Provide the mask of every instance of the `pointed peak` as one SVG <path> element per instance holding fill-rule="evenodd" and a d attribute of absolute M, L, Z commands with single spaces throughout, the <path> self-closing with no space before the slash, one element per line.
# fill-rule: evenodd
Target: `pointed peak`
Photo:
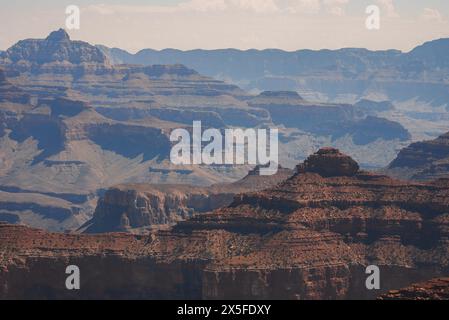
<path fill-rule="evenodd" d="M 46 39 L 46 40 L 53 41 L 70 41 L 70 38 L 68 34 L 64 29 L 60 28 L 59 30 L 51 32 L 47 38 Z"/>

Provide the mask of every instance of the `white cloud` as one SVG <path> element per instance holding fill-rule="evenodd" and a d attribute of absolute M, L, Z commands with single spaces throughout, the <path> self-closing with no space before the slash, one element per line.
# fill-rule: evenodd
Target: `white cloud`
<path fill-rule="evenodd" d="M 235 11 L 261 13 L 275 13 L 281 11 L 275 0 L 190 0 L 176 5 L 109 5 L 105 4 L 93 5 L 88 6 L 87 10 L 106 15 L 110 14 L 131 13 L 175 13 L 198 12 L 214 12 Z"/>
<path fill-rule="evenodd" d="M 223 11 L 227 10 L 236 11 L 247 11 L 259 13 L 269 13 L 278 12 L 279 8 L 277 5 L 275 0 L 191 0 L 185 3 L 182 3 L 177 7 L 181 10 L 190 10 L 202 12 L 215 11 Z"/>
<path fill-rule="evenodd" d="M 228 0 L 229 3 L 231 8 L 235 8 L 239 10 L 243 9 L 244 10 L 249 10 L 258 13 L 271 13 L 280 11 L 278 6 L 274 0 Z"/>
<path fill-rule="evenodd" d="M 430 8 L 425 8 L 421 16 L 422 19 L 428 21 L 434 22 L 438 22 L 440 23 L 445 21 L 442 15 L 438 10 Z"/>
<path fill-rule="evenodd" d="M 279 13 L 302 14 L 308 15 L 311 14 L 317 14 L 323 11 L 335 15 L 344 15 L 344 6 L 346 6 L 350 0 L 189 0 L 176 5 L 114 5 L 104 4 L 88 5 L 87 10 L 103 15 L 138 13 L 156 13 L 197 12 L 224 12 L 257 13 L 272 14 Z"/>
<path fill-rule="evenodd" d="M 398 18 L 400 17 L 399 14 L 398 14 L 393 0 L 377 0 L 377 1 L 380 5 L 382 9 L 387 14 L 385 15 L 389 18 Z"/>
<path fill-rule="evenodd" d="M 345 11 L 344 7 L 349 3 L 349 0 L 324 0 L 324 6 L 326 7 L 326 11 L 332 15 L 341 16 L 345 15 Z"/>
<path fill-rule="evenodd" d="M 278 4 L 284 12 L 292 13 L 293 14 L 316 14 L 320 12 L 321 6 L 321 1 L 319 0 L 278 0 Z"/>
<path fill-rule="evenodd" d="M 179 4 L 165 5 L 132 5 L 123 0 L 121 5 L 108 3 L 81 7 L 81 30 L 70 32 L 72 38 L 121 48 L 134 52 L 144 48 L 210 49 L 236 47 L 242 49 L 278 48 L 287 50 L 353 47 L 366 47 L 372 49 L 383 49 L 398 48 L 406 51 L 425 41 L 438 38 L 449 37 L 449 21 L 442 8 L 422 4 L 419 15 L 411 15 L 408 11 L 401 12 L 401 18 L 388 20 L 388 16 L 398 16 L 395 6 L 398 2 L 387 0 L 373 0 L 367 3 L 378 4 L 382 9 L 382 28 L 377 32 L 368 32 L 365 27 L 365 10 L 352 14 L 349 9 L 356 0 L 256 0 L 195 0 L 186 0 Z M 0 28 L 0 49 L 6 49 L 18 40 L 26 38 L 41 38 L 47 36 L 50 31 L 65 26 L 64 5 L 41 8 L 36 4 L 25 10 L 8 11 L 0 10 L 0 19 L 4 25 L 16 26 L 4 30 Z M 27 21 L 27 26 L 23 27 L 16 21 Z"/>

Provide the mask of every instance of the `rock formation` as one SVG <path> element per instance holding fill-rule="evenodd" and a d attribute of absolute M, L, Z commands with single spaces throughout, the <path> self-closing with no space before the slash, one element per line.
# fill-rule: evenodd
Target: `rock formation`
<path fill-rule="evenodd" d="M 416 142 L 401 150 L 397 157 L 391 163 L 385 171 L 386 173 L 409 179 L 425 181 L 440 178 L 449 177 L 449 133 L 445 133 L 436 139 L 430 141 Z"/>
<path fill-rule="evenodd" d="M 290 90 L 297 91 L 307 100 L 331 101 L 340 99 L 357 101 L 369 97 L 383 97 L 394 102 L 412 101 L 418 97 L 420 102 L 430 103 L 435 106 L 447 105 L 449 100 L 448 81 L 446 76 L 449 70 L 449 61 L 447 57 L 449 39 L 445 38 L 427 42 L 408 52 L 393 50 L 372 51 L 362 48 L 344 48 L 336 50 L 311 50 L 307 49 L 290 52 L 270 49 L 264 50 L 237 50 L 233 49 L 184 51 L 168 49 L 159 51 L 148 49 L 142 50 L 135 54 L 131 54 L 123 50 L 102 48 L 116 63 L 135 63 L 144 64 L 163 63 L 170 64 L 175 62 L 184 64 L 208 76 L 229 79 L 235 83 L 241 83 L 246 90 Z M 427 124 L 428 129 L 433 128 Z M 412 76 L 414 81 L 410 81 Z"/>
<path fill-rule="evenodd" d="M 236 194 L 241 193 L 266 189 L 272 187 L 288 178 L 294 173 L 291 169 L 279 168 L 277 174 L 270 176 L 259 176 L 259 166 L 256 166 L 247 176 L 237 182 L 217 184 L 207 187 L 201 187 L 185 185 L 158 185 L 138 184 L 122 185 L 111 188 L 100 198 L 92 219 L 79 229 L 89 233 L 95 233 L 121 231 L 129 231 L 136 232 L 138 228 L 173 224 L 178 221 L 184 220 L 196 213 L 204 213 L 230 204 Z"/>
<path fill-rule="evenodd" d="M 353 163 L 348 157 L 327 148 L 309 158 L 302 171 L 276 186 L 265 190 L 238 195 L 230 205 L 212 212 L 199 214 L 168 229 L 153 231 L 149 235 L 115 234 L 93 235 L 53 234 L 18 226 L 0 225 L 0 298 L 69 298 L 252 299 L 364 299 L 375 298 L 393 289 L 407 286 L 420 281 L 447 275 L 449 264 L 448 240 L 449 182 L 444 180 L 426 184 L 400 181 L 381 175 L 347 169 L 347 163 Z M 82 274 L 81 290 L 75 293 L 64 288 L 65 268 L 70 263 L 80 267 Z M 365 267 L 373 264 L 380 267 L 382 290 L 367 291 Z M 326 161 L 340 169 L 321 174 L 316 165 L 326 169 Z"/>
<path fill-rule="evenodd" d="M 410 133 L 399 123 L 375 116 L 360 107 L 346 104 L 312 103 L 303 99 L 295 92 L 263 92 L 259 95 L 248 100 L 248 104 L 253 107 L 264 109 L 268 111 L 274 123 L 278 125 L 283 125 L 289 128 L 296 128 L 316 135 L 325 136 L 331 136 L 334 141 L 345 136 L 350 136 L 356 145 L 365 145 L 373 142 L 380 138 L 389 141 L 397 139 L 402 141 L 406 141 L 410 139 Z"/>
<path fill-rule="evenodd" d="M 71 228 L 76 229 L 92 216 L 98 195 L 111 186 L 128 182 L 182 183 L 187 184 L 208 185 L 219 181 L 230 182 L 242 177 L 249 168 L 243 167 L 224 173 L 208 169 L 194 168 L 187 174 L 176 172 L 165 175 L 150 171 L 154 167 L 168 169 L 170 165 L 168 158 L 171 143 L 168 138 L 172 129 L 192 125 L 193 120 L 204 120 L 205 124 L 222 128 L 226 126 L 217 112 L 191 109 L 192 104 L 212 104 L 216 109 L 228 99 L 239 109 L 239 103 L 233 96 L 245 93 L 237 87 L 199 75 L 196 71 L 181 65 L 129 66 L 111 66 L 104 55 L 99 49 L 84 42 L 72 41 L 63 29 L 52 33 L 45 39 L 21 41 L 2 54 L 0 73 L 0 188 L 0 202 L 9 205 L 0 208 L 0 220 L 19 222 L 53 231 L 61 231 Z M 74 209 L 71 217 L 53 215 L 51 209 L 55 204 L 63 204 L 59 209 L 63 211 Z M 190 110 L 180 110 L 173 106 L 178 101 L 187 101 Z M 17 203 L 21 196 L 25 199 L 37 199 L 33 206 L 29 202 L 21 204 Z M 16 204 L 10 206 L 10 200 L 13 196 Z"/>
<path fill-rule="evenodd" d="M 82 223 L 92 216 L 99 195 L 112 186 L 134 183 L 155 184 L 181 184 L 203 186 L 240 180 L 247 172 L 250 166 L 174 166 L 169 159 L 171 144 L 169 137 L 172 130 L 180 128 L 191 129 L 193 121 L 201 121 L 204 128 L 279 128 L 280 156 L 279 163 L 290 168 L 319 146 L 332 144 L 351 154 L 364 166 L 385 166 L 396 155 L 397 145 L 408 138 L 408 132 L 395 122 L 362 114 L 350 104 L 309 103 L 296 92 L 280 91 L 265 92 L 255 97 L 234 85 L 207 77 L 183 65 L 112 65 L 101 49 L 81 41 L 72 41 L 64 30 L 57 30 L 44 39 L 29 39 L 20 41 L 2 54 L 0 78 L 0 162 L 0 190 L 9 193 L 41 195 L 71 202 L 69 207 L 80 208 L 83 214 L 69 221 L 51 221 L 51 229 L 46 222 L 48 217 L 42 216 L 42 210 L 33 214 L 28 205 L 0 212 L 11 221 L 20 221 L 29 225 L 54 231 L 63 231 L 75 221 Z"/>
<path fill-rule="evenodd" d="M 143 176 L 148 173 L 148 166 L 136 169 L 123 162 L 124 158 L 135 158 L 141 156 L 143 161 L 159 157 L 167 157 L 170 146 L 167 127 L 161 120 L 150 125 L 143 123 L 131 123 L 116 121 L 103 117 L 85 102 L 60 97 L 44 98 L 34 97 L 32 102 L 29 95 L 9 84 L 0 85 L 0 93 L 6 85 L 7 94 L 2 94 L 0 98 L 0 203 L 0 220 L 20 222 L 54 231 L 61 231 L 71 228 L 77 228 L 88 219 L 93 210 L 96 194 L 100 189 L 122 182 L 124 177 L 129 178 L 134 175 Z M 136 140 L 143 144 L 152 148 L 138 147 Z M 123 176 L 119 180 L 112 173 Z M 58 211 L 65 214 L 54 214 Z"/>
<path fill-rule="evenodd" d="M 7 80 L 6 75 L 4 70 L 0 68 L 0 102 L 8 102 L 21 104 L 25 104 L 29 103 L 30 99 L 30 95 L 26 93 L 18 87 L 14 86 Z"/>
<path fill-rule="evenodd" d="M 321 148 L 316 154 L 312 155 L 304 161 L 304 163 L 298 166 L 298 172 L 302 173 L 311 172 L 317 173 L 324 177 L 343 176 L 353 176 L 359 171 L 359 167 L 357 163 L 350 157 L 339 152 L 339 150 L 332 148 Z"/>
<path fill-rule="evenodd" d="M 63 28 L 53 32 L 45 39 L 30 39 L 20 41 L 5 52 L 5 58 L 15 64 L 27 64 L 31 67 L 38 65 L 53 63 L 68 63 L 72 64 L 91 63 L 104 64 L 108 62 L 107 57 L 103 54 L 101 50 L 82 41 L 71 41 L 69 36 Z"/>
<path fill-rule="evenodd" d="M 385 300 L 449 300 L 449 278 L 437 278 L 439 279 L 434 279 L 424 282 L 418 283 L 402 289 L 389 291 L 387 294 L 383 295 L 380 299 Z"/>

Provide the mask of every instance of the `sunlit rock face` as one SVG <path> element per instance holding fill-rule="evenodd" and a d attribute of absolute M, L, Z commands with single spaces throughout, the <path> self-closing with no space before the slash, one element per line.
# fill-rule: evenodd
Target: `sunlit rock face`
<path fill-rule="evenodd" d="M 119 231 L 136 232 L 142 232 L 142 228 L 147 228 L 174 225 L 172 224 L 189 218 L 195 214 L 199 214 L 207 212 L 229 205 L 237 194 L 246 192 L 262 190 L 276 185 L 293 175 L 293 170 L 280 167 L 275 175 L 269 176 L 260 175 L 260 166 L 256 166 L 242 179 L 232 183 L 215 184 L 208 187 L 200 187 L 185 185 L 128 184 L 116 186 L 107 190 L 105 194 L 100 198 L 92 219 L 80 228 L 86 233 L 98 233 Z"/>
<path fill-rule="evenodd" d="M 436 277 L 448 275 L 448 240 L 449 184 L 442 181 L 431 183 L 415 183 L 396 180 L 385 176 L 358 170 L 350 158 L 333 149 L 322 149 L 300 167 L 305 168 L 279 184 L 260 191 L 237 195 L 231 204 L 208 213 L 200 213 L 171 227 L 141 235 L 125 233 L 112 233 L 97 235 L 59 234 L 30 229 L 24 226 L 0 225 L 0 249 L 3 253 L 0 260 L 0 298 L 70 298 L 213 299 L 373 299 L 391 290 Z M 83 271 L 83 289 L 75 293 L 64 288 L 65 268 L 68 263 L 78 265 Z M 381 271 L 382 290 L 367 290 L 365 268 L 369 265 L 377 265 Z M 137 206 L 143 206 L 145 201 L 137 197 Z M 129 200 L 117 196 L 117 202 Z M 322 170 L 335 165 L 335 170 Z"/>

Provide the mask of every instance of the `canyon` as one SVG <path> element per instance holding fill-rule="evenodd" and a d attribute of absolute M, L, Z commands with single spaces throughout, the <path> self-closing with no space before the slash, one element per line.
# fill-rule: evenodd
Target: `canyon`
<path fill-rule="evenodd" d="M 234 83 L 249 91 L 284 90 L 296 91 L 309 99 L 325 101 L 342 100 L 353 103 L 370 96 L 385 97 L 393 103 L 413 99 L 417 96 L 434 105 L 447 105 L 448 98 L 447 87 L 448 83 L 447 72 L 449 65 L 447 54 L 449 39 L 444 38 L 426 42 L 408 52 L 402 52 L 398 50 L 387 50 L 373 51 L 362 48 L 345 48 L 334 50 L 300 50 L 289 52 L 274 49 L 260 50 L 239 50 L 233 49 L 184 51 L 172 49 L 159 50 L 143 49 L 135 54 L 131 54 L 122 49 L 96 46 L 107 55 L 112 63 L 163 64 L 181 63 L 211 77 L 225 79 Z"/>
<path fill-rule="evenodd" d="M 0 220 L 27 225 L 52 231 L 76 230 L 92 218 L 98 201 L 110 187 L 126 184 L 181 184 L 204 188 L 219 183 L 231 183 L 243 178 L 255 166 L 251 165 L 175 165 L 170 160 L 170 133 L 177 129 L 185 129 L 191 133 L 193 121 L 200 121 L 205 129 L 214 128 L 222 132 L 228 129 L 262 129 L 277 128 L 279 132 L 279 164 L 286 168 L 293 168 L 297 162 L 322 146 L 331 145 L 353 155 L 362 167 L 377 168 L 386 166 L 411 139 L 411 133 L 401 124 L 376 114 L 369 114 L 362 108 L 350 104 L 310 102 L 292 91 L 268 91 L 255 94 L 247 92 L 235 85 L 211 78 L 180 64 L 154 65 L 116 64 L 99 48 L 82 41 L 73 41 L 65 31 L 61 29 L 51 33 L 44 39 L 23 39 L 0 54 Z"/>
<path fill-rule="evenodd" d="M 335 149 L 326 148 L 320 150 L 298 166 L 296 173 L 279 184 L 260 191 L 238 194 L 230 204 L 208 213 L 197 214 L 168 228 L 153 230 L 145 234 L 113 233 L 90 235 L 52 233 L 18 225 L 0 224 L 0 298 L 46 298 L 81 299 L 85 298 L 160 299 L 373 299 L 392 290 L 437 277 L 449 276 L 448 232 L 449 184 L 446 178 L 427 183 L 396 180 L 387 176 L 363 171 L 353 159 Z M 70 264 L 78 265 L 81 271 L 81 289 L 75 292 L 64 289 L 65 267 Z M 382 290 L 367 290 L 365 286 L 365 268 L 369 265 L 377 265 L 381 271 Z"/>
<path fill-rule="evenodd" d="M 446 132 L 449 125 L 448 92 L 449 79 L 447 75 L 449 71 L 449 39 L 444 38 L 428 41 L 407 52 L 396 50 L 382 50 L 374 51 L 363 48 L 352 48 L 286 51 L 276 49 L 256 50 L 219 49 L 215 50 L 193 50 L 185 51 L 173 49 L 156 50 L 150 49 L 143 49 L 133 55 L 119 48 L 97 47 L 105 53 L 113 64 L 129 63 L 150 64 L 162 64 L 181 63 L 206 75 L 232 83 L 249 92 L 276 91 L 290 91 L 297 92 L 308 101 L 350 104 L 370 106 L 368 113 L 400 123 L 411 133 L 414 141 L 430 140 Z M 382 102 L 389 104 L 389 108 L 375 106 Z M 344 150 L 352 154 L 354 150 Z M 338 148 L 343 149 L 339 144 Z"/>
<path fill-rule="evenodd" d="M 0 54 L 0 299 L 430 299 L 447 298 L 447 279 L 449 275 L 449 145 L 447 101 L 447 38 L 426 43 L 406 54 L 395 50 L 373 52 L 361 49 L 284 52 L 273 50 L 240 52 L 230 50 L 181 52 L 174 50 L 155 51 L 145 50 L 134 55 L 72 39 L 62 28 L 41 39 L 23 39 Z M 278 168 L 276 175 L 263 176 L 264 166 L 252 164 L 176 164 L 169 157 L 175 143 L 170 137 L 177 130 L 193 135 L 196 121 L 220 134 L 233 130 L 278 130 L 280 160 L 267 163 Z M 64 286 L 67 265 L 77 265 L 81 272 L 81 290 L 70 291 Z M 379 266 L 381 290 L 367 290 L 365 267 Z"/>

